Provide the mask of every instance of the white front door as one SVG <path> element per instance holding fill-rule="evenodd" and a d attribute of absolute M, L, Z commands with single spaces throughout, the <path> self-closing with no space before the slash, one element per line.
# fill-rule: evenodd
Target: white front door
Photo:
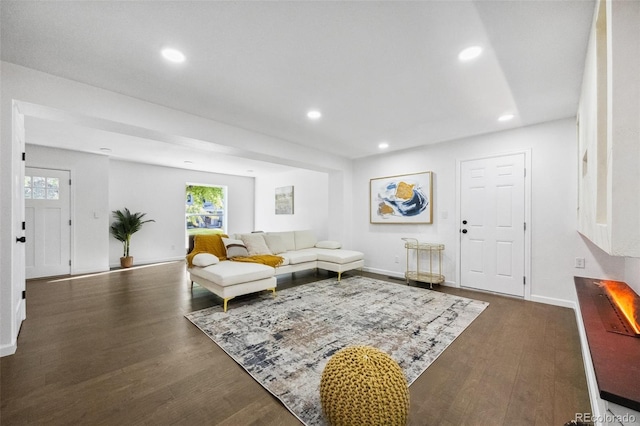
<path fill-rule="evenodd" d="M 69 189 L 70 171 L 33 168 L 27 167 L 25 171 L 24 189 L 25 199 L 26 241 L 26 278 L 32 278 L 70 274 L 70 193 Z"/>
<path fill-rule="evenodd" d="M 525 259 L 525 154 L 521 153 L 466 161 L 462 162 L 460 169 L 461 209 L 460 213 L 461 263 L 461 286 L 524 297 Z"/>

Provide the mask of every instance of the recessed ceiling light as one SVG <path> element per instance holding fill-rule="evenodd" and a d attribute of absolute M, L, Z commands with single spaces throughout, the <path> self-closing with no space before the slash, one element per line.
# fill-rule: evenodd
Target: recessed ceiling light
<path fill-rule="evenodd" d="M 477 58 L 482 52 L 482 48 L 479 46 L 472 46 L 467 48 L 466 48 L 460 52 L 458 56 L 459 60 L 464 61 L 468 61 Z"/>
<path fill-rule="evenodd" d="M 179 63 L 183 62 L 185 61 L 185 57 L 183 53 L 175 49 L 171 48 L 166 48 L 161 51 L 164 58 L 172 62 Z"/>
<path fill-rule="evenodd" d="M 498 118 L 498 121 L 503 122 L 509 121 L 510 120 L 514 118 L 514 115 L 509 113 L 505 113 L 507 114 L 504 114 Z"/>
<path fill-rule="evenodd" d="M 315 120 L 321 118 L 322 115 L 320 111 L 316 110 L 312 110 L 307 113 L 307 118 Z"/>
<path fill-rule="evenodd" d="M 390 145 L 386 142 L 381 142 L 380 144 L 379 142 L 378 148 L 381 149 L 387 149 L 389 146 Z"/>

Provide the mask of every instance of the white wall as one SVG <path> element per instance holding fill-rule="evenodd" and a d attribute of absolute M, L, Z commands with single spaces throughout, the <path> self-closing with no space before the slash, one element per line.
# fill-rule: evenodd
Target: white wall
<path fill-rule="evenodd" d="M 328 174 L 303 169 L 294 171 L 256 178 L 256 202 L 255 206 L 256 212 L 256 230 L 271 231 L 281 231 L 313 229 L 319 240 L 328 239 L 328 223 L 331 206 L 328 187 Z M 275 189 L 284 186 L 294 186 L 294 215 L 275 215 Z"/>
<path fill-rule="evenodd" d="M 640 258 L 625 258 L 625 282 L 636 291 L 636 293 L 640 294 Z"/>
<path fill-rule="evenodd" d="M 47 168 L 70 171 L 72 180 L 71 193 L 71 217 L 72 221 L 71 238 L 72 275 L 109 270 L 108 246 L 109 242 L 108 226 L 109 222 L 109 160 L 107 156 L 96 155 L 32 145 L 27 145 L 27 167 Z M 27 141 L 29 132 L 27 128 Z"/>
<path fill-rule="evenodd" d="M 228 218 L 228 233 L 244 232 L 254 229 L 254 178 L 191 171 L 123 161 L 111 161 L 109 169 L 109 211 L 127 207 L 130 211 L 146 213 L 145 219 L 153 219 L 155 222 L 145 224 L 132 238 L 130 255 L 134 257 L 135 264 L 139 264 L 170 260 L 185 259 L 185 188 L 187 183 L 223 186 L 227 186 Z M 122 251 L 122 244 L 110 237 L 109 256 L 110 266 L 118 266 Z"/>
<path fill-rule="evenodd" d="M 142 211 L 157 222 L 147 224 L 133 236 L 131 250 L 137 264 L 178 259 L 184 258 L 185 235 L 184 212 L 185 186 L 187 182 L 227 186 L 230 214 L 228 224 L 230 232 L 237 232 L 253 229 L 254 217 L 254 179 L 219 174 L 198 172 L 112 160 L 106 156 L 96 155 L 32 145 L 27 145 L 27 166 L 70 170 L 72 179 L 72 274 L 78 274 L 102 271 L 119 265 L 119 258 L 122 254 L 122 245 L 109 235 L 109 225 L 113 219 L 111 214 L 113 210 L 128 207 L 132 212 Z"/>
<path fill-rule="evenodd" d="M 575 119 L 571 118 L 529 127 L 422 147 L 417 149 L 371 157 L 355 161 L 353 187 L 355 248 L 366 253 L 365 264 L 367 269 L 395 276 L 402 276 L 405 266 L 406 256 L 401 237 L 415 237 L 422 241 L 445 243 L 444 273 L 449 284 L 457 285 L 455 279 L 458 266 L 457 251 L 459 227 L 456 221 L 456 164 L 458 160 L 472 159 L 494 154 L 531 150 L 532 203 L 530 228 L 532 239 L 531 272 L 530 280 L 532 299 L 569 306 L 575 299 L 573 275 L 620 279 L 624 276 L 624 259 L 610 257 L 580 236 L 576 231 L 577 185 L 577 151 Z M 419 172 L 434 171 L 434 223 L 430 225 L 390 225 L 369 223 L 369 179 L 377 177 Z M 575 257 L 585 257 L 586 269 L 574 269 Z M 394 263 L 397 255 L 400 263 Z"/>

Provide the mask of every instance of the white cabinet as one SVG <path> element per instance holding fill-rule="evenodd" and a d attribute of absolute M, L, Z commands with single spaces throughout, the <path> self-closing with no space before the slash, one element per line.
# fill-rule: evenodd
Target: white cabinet
<path fill-rule="evenodd" d="M 640 257 L 640 1 L 598 0 L 588 48 L 577 120 L 578 124 L 579 164 L 578 189 L 578 231 L 610 255 Z"/>

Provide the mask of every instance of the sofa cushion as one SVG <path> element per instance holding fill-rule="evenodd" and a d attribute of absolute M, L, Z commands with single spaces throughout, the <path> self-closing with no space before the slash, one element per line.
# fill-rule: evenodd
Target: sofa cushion
<path fill-rule="evenodd" d="M 267 234 L 263 234 L 266 243 L 272 254 L 277 255 L 286 252 L 287 250 L 286 246 L 281 236 L 277 235 Z"/>
<path fill-rule="evenodd" d="M 241 256 L 248 256 L 248 251 L 242 240 L 238 240 L 227 238 L 222 238 L 226 251 L 227 258 L 231 258 Z"/>
<path fill-rule="evenodd" d="M 364 259 L 364 253 L 355 251 L 340 249 L 328 249 L 316 248 L 312 250 L 317 256 L 317 260 L 322 261 L 335 263 L 340 264 L 345 264 L 353 262 Z"/>
<path fill-rule="evenodd" d="M 303 230 L 301 231 L 294 231 L 295 243 L 295 250 L 299 250 L 314 247 L 317 242 L 317 238 L 316 237 L 314 231 L 308 230 Z"/>
<path fill-rule="evenodd" d="M 289 258 L 288 258 L 284 256 L 284 253 L 281 253 L 276 256 L 280 256 L 282 259 L 282 263 L 276 267 L 276 272 L 277 270 L 277 268 L 291 264 L 290 263 Z M 277 271 L 276 273 L 278 273 Z"/>
<path fill-rule="evenodd" d="M 294 251 L 288 251 L 279 255 L 287 260 L 289 262 L 287 263 L 292 265 L 297 264 L 308 262 L 317 261 L 317 255 L 315 252 L 308 250 L 296 250 Z"/>
<path fill-rule="evenodd" d="M 271 232 L 267 234 L 272 235 L 279 236 L 282 240 L 284 244 L 287 251 L 297 250 L 296 249 L 294 231 L 288 231 L 284 232 Z"/>
<path fill-rule="evenodd" d="M 320 241 L 315 244 L 316 249 L 317 248 L 330 249 L 340 249 L 341 247 L 341 243 L 337 241 L 331 241 L 328 240 L 324 241 Z"/>
<path fill-rule="evenodd" d="M 189 270 L 192 276 L 203 278 L 221 286 L 226 286 L 258 280 L 272 277 L 275 273 L 275 268 L 261 264 L 253 263 L 226 261 L 203 268 L 193 268 Z"/>
<path fill-rule="evenodd" d="M 250 256 L 269 254 L 273 254 L 267 245 L 265 240 L 263 234 L 259 233 L 255 233 L 251 234 L 242 234 L 241 239 L 244 243 Z"/>
<path fill-rule="evenodd" d="M 212 265 L 219 263 L 219 258 L 211 253 L 199 253 L 194 256 L 192 260 L 192 264 L 196 266 L 204 267 Z"/>

